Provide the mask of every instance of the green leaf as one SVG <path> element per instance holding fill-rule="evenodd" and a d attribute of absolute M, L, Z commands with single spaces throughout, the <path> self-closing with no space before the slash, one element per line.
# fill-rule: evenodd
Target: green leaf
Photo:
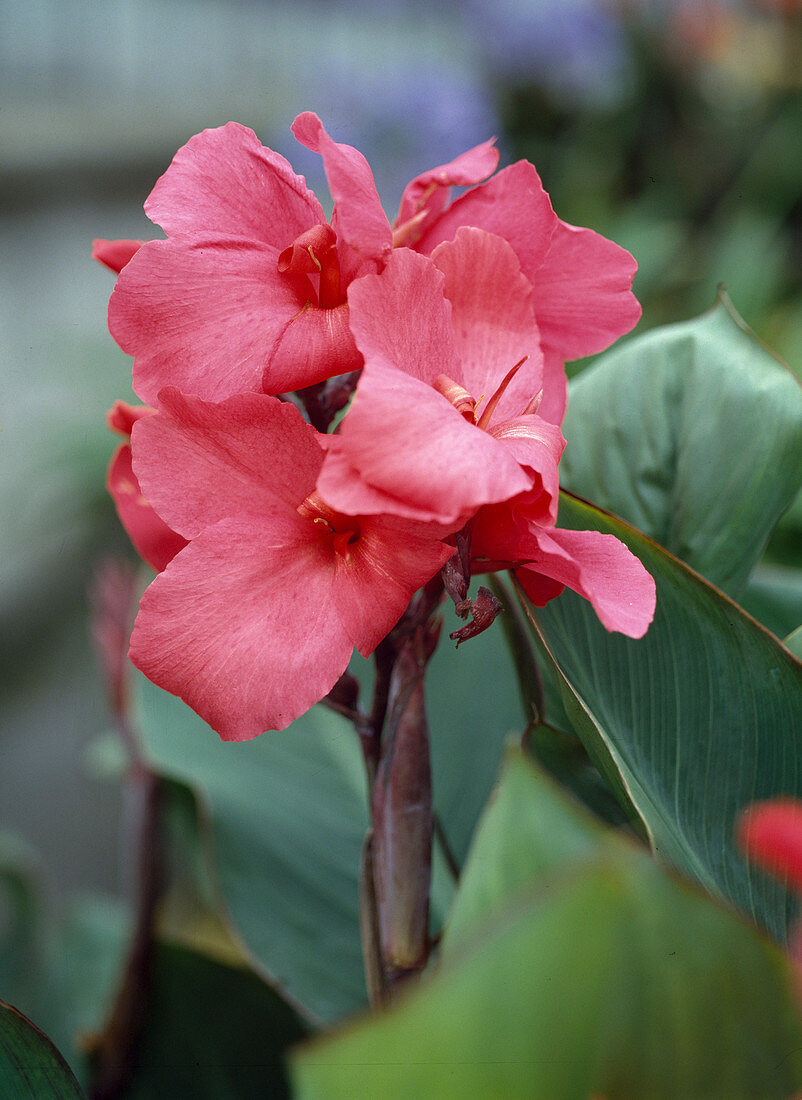
<path fill-rule="evenodd" d="M 292 1078 L 297 1100 L 337 1100 L 366 1095 L 398 1100 L 504 1097 L 514 1100 L 566 1100 L 598 1094 L 609 1098 L 744 1097 L 788 1097 L 802 1081 L 801 1038 L 789 966 L 775 946 L 615 834 L 599 833 L 574 811 L 536 771 L 519 760 L 506 768 L 501 788 L 480 829 L 456 903 L 462 932 L 450 929 L 441 970 L 404 997 L 390 1011 L 300 1048 L 293 1057 Z"/>
<path fill-rule="evenodd" d="M 137 675 L 136 682 L 140 720 L 148 756 L 158 770 L 191 785 L 208 806 L 219 881 L 233 923 L 256 962 L 316 1018 L 333 1020 L 365 1004 L 365 993 L 358 923 L 358 872 L 361 847 L 367 824 L 364 768 L 357 736 L 346 721 L 324 708 L 315 708 L 284 732 L 268 734 L 247 743 L 225 743 L 183 703 Z"/>
<path fill-rule="evenodd" d="M 0 1002 L 0 1092 L 5 1100 L 85 1100 L 84 1094 L 66 1062 L 51 1041 L 23 1015 L 10 1005 Z"/>
<path fill-rule="evenodd" d="M 563 487 L 624 518 L 727 592 L 738 594 L 781 513 L 789 506 L 802 482 L 802 389 L 793 374 L 759 344 L 723 298 L 714 309 L 695 320 L 658 329 L 605 354 L 573 383 L 563 430 L 568 443 L 560 470 Z"/>
<path fill-rule="evenodd" d="M 762 623 L 778 637 L 782 638 L 802 623 L 802 569 L 761 563 L 756 567 L 740 600 L 741 606 Z"/>
<path fill-rule="evenodd" d="M 638 811 L 656 849 L 712 891 L 726 896 L 783 938 L 792 902 L 781 886 L 749 868 L 735 847 L 734 820 L 740 809 L 751 801 L 787 794 L 802 795 L 802 664 L 776 639 L 725 596 L 647 538 L 590 505 L 563 494 L 559 519 L 562 526 L 611 532 L 628 545 L 654 577 L 657 585 L 657 612 L 645 638 L 636 641 L 604 630 L 588 603 L 569 591 L 532 615 L 547 657 L 561 681 L 565 704 L 575 726 L 598 765 Z"/>
<path fill-rule="evenodd" d="M 565 793 L 543 775 L 520 749 L 511 745 L 507 751 L 498 785 L 479 824 L 448 922 L 442 948 L 444 958 L 450 957 L 454 945 L 494 913 L 507 898 L 572 862 L 585 861 L 598 853 L 605 833 L 597 823 L 568 804 Z"/>
<path fill-rule="evenodd" d="M 270 1100 L 290 1096 L 282 1052 L 307 1034 L 294 1012 L 250 969 L 230 967 L 180 946 L 161 944 L 156 953 L 154 978 L 147 1007 L 145 1031 L 136 1052 L 136 1064 L 125 1100 L 151 1100 L 155 1097 L 190 1097 L 194 1100 Z"/>
<path fill-rule="evenodd" d="M 784 644 L 796 657 L 802 661 L 802 625 L 785 638 Z"/>

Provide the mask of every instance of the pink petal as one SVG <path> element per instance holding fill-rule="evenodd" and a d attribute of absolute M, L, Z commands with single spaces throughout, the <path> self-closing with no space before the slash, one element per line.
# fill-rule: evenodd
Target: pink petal
<path fill-rule="evenodd" d="M 92 249 L 92 258 L 103 264 L 115 273 L 119 273 L 141 246 L 144 242 L 140 240 L 124 239 L 116 240 L 94 239 Z"/>
<path fill-rule="evenodd" d="M 119 518 L 137 552 L 155 571 L 160 572 L 186 544 L 186 540 L 169 528 L 156 513 L 142 494 L 138 481 L 132 470 L 130 445 L 124 444 L 118 448 L 110 463 L 107 478 L 107 487 L 114 501 Z"/>
<path fill-rule="evenodd" d="M 183 699 L 226 740 L 248 740 L 268 729 L 283 729 L 329 692 L 346 667 L 353 649 L 332 597 L 333 571 L 330 552 L 310 535 L 310 522 L 293 513 L 277 516 L 252 516 L 224 519 L 187 546 L 144 593 L 131 640 L 130 659 L 155 683 Z"/>
<path fill-rule="evenodd" d="M 532 281 L 543 342 L 566 361 L 600 351 L 634 326 L 641 315 L 641 308 L 630 289 L 638 265 L 627 251 L 593 231 L 558 221 L 548 253 L 537 271 L 527 271 Z"/>
<path fill-rule="evenodd" d="M 429 170 L 418 176 L 407 185 L 402 196 L 396 225 L 400 226 L 422 210 L 427 210 L 429 217 L 441 213 L 448 201 L 450 186 L 470 186 L 490 176 L 498 166 L 499 154 L 495 146 L 495 139 L 495 137 L 467 151 L 448 163 Z"/>
<path fill-rule="evenodd" d="M 505 447 L 480 428 L 468 423 L 447 399 L 426 384 L 377 360 L 365 366 L 353 403 L 341 425 L 339 447 L 350 465 L 359 471 L 361 479 L 388 495 L 383 511 L 412 519 L 449 524 L 485 503 L 504 500 L 529 488 L 532 480 Z M 373 501 L 370 493 L 361 501 L 357 487 L 350 481 L 341 495 L 343 464 L 327 469 L 325 462 L 318 483 L 320 494 L 340 512 L 359 504 L 358 513 L 370 514 Z"/>
<path fill-rule="evenodd" d="M 558 220 L 534 166 L 525 161 L 520 161 L 498 173 L 486 183 L 474 188 L 456 200 L 439 218 L 432 219 L 416 248 L 427 255 L 441 242 L 453 239 L 460 226 L 475 226 L 508 240 L 518 258 L 523 272 L 530 280 L 543 261 Z"/>
<path fill-rule="evenodd" d="M 421 527 L 383 516 L 360 518 L 361 535 L 350 554 L 337 557 L 334 596 L 344 626 L 351 640 L 363 656 L 368 656 L 395 625 L 405 610 L 413 594 L 433 577 L 453 554 L 453 548 L 434 539 Z"/>
<path fill-rule="evenodd" d="M 277 274 L 277 251 L 266 246 L 234 239 L 210 242 L 180 240 L 152 241 L 143 246 L 119 275 L 109 306 L 109 330 L 122 349 L 134 357 L 134 388 L 143 400 L 154 404 L 159 391 L 168 384 L 211 400 L 219 400 L 233 393 L 262 388 L 262 376 L 274 345 L 294 316 L 315 296 L 307 277 Z M 290 391 L 311 381 L 277 365 L 272 373 L 276 392 Z"/>
<path fill-rule="evenodd" d="M 272 350 L 263 377 L 262 388 L 268 393 L 288 392 L 363 367 L 363 358 L 356 345 L 349 323 L 349 309 L 347 303 L 332 309 L 322 309 L 310 304 L 291 319 Z M 288 377 L 296 380 L 296 385 L 289 387 L 278 383 L 286 381 Z"/>
<path fill-rule="evenodd" d="M 738 840 L 748 859 L 763 870 L 783 880 L 796 892 L 802 894 L 802 802 L 789 798 L 779 798 L 754 804 L 744 811 L 738 823 Z"/>
<path fill-rule="evenodd" d="M 441 373 L 461 382 L 461 370 L 455 349 L 450 306 L 443 296 L 444 277 L 431 261 L 406 249 L 395 250 L 381 276 L 368 275 L 349 285 L 350 326 L 360 350 L 368 361 L 376 360 L 396 367 L 413 377 L 431 384 Z"/>
<path fill-rule="evenodd" d="M 509 454 L 522 466 L 536 474 L 541 493 L 549 500 L 548 513 L 552 522 L 556 519 L 559 497 L 559 478 L 558 465 L 565 446 L 565 440 L 559 427 L 544 420 L 538 415 L 529 414 L 492 425 L 489 432 L 495 439 L 502 441 Z M 543 496 L 538 495 L 540 509 L 544 506 Z"/>
<path fill-rule="evenodd" d="M 567 378 L 563 359 L 554 351 L 547 347 L 543 347 L 543 398 L 537 412 L 542 418 L 556 425 L 561 425 L 565 415 L 568 393 Z"/>
<path fill-rule="evenodd" d="M 292 126 L 292 131 L 299 142 L 322 156 L 329 186 L 337 213 L 339 232 L 350 246 L 368 258 L 382 261 L 388 257 L 392 248 L 392 234 L 377 193 L 372 173 L 367 161 L 361 153 L 351 146 L 334 142 L 327 133 L 317 115 L 312 112 L 305 112 L 297 116 Z"/>
<path fill-rule="evenodd" d="M 530 560 L 518 568 L 517 575 L 525 591 L 529 592 L 531 575 L 542 574 L 569 587 L 590 601 L 603 625 L 610 631 L 617 631 L 634 638 L 642 638 L 653 618 L 656 600 L 654 580 L 635 556 L 614 536 L 591 531 L 575 531 L 552 528 L 533 531 L 535 543 L 524 555 Z"/>
<path fill-rule="evenodd" d="M 452 242 L 442 243 L 432 254 L 434 265 L 445 274 L 444 292 L 452 307 L 452 323 L 456 347 L 461 363 L 461 382 L 478 403 L 483 394 L 489 400 L 513 366 L 522 359 L 526 360 L 504 393 L 493 415 L 493 421 L 519 415 L 543 385 L 542 356 L 531 285 L 522 273 L 518 260 L 511 246 L 501 238 L 479 229 L 461 227 Z"/>
<path fill-rule="evenodd" d="M 251 130 L 237 123 L 230 122 L 222 127 L 206 130 L 190 139 L 176 154 L 170 166 L 158 181 L 145 204 L 147 216 L 171 235 L 186 234 L 208 238 L 216 236 L 241 237 L 282 249 L 305 230 L 327 220 L 318 200 L 283 157 L 262 145 Z"/>
<path fill-rule="evenodd" d="M 118 399 L 106 415 L 107 424 L 110 429 L 130 438 L 133 424 L 145 415 L 152 415 L 155 410 L 143 405 L 135 406 Z"/>
<path fill-rule="evenodd" d="M 261 394 L 240 394 L 216 405 L 169 388 L 160 394 L 160 412 L 137 422 L 132 433 L 134 467 L 148 499 L 171 526 L 190 539 L 220 519 L 243 512 L 254 514 L 282 505 L 292 512 L 313 491 L 323 455 L 317 435 L 292 404 Z"/>

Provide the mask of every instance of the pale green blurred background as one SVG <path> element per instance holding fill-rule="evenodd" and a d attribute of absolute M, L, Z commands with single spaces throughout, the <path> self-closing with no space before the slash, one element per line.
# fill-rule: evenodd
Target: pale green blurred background
<path fill-rule="evenodd" d="M 602 230 L 633 251 L 642 266 L 635 288 L 645 305 L 644 327 L 691 316 L 709 306 L 721 280 L 746 319 L 798 372 L 802 357 L 802 296 L 798 269 L 802 235 L 802 130 L 800 16 L 796 3 L 716 3 L 501 0 L 491 6 L 475 0 L 436 5 L 421 2 L 271 3 L 252 0 L 0 0 L 0 624 L 2 647 L 0 758 L 0 826 L 24 837 L 40 854 L 42 874 L 58 900 L 77 889 L 117 888 L 120 803 L 117 784 L 102 778 L 93 747 L 109 722 L 89 638 L 85 587 L 94 568 L 108 555 L 128 552 L 104 490 L 104 469 L 116 442 L 105 428 L 104 413 L 116 397 L 130 398 L 129 362 L 106 333 L 105 312 L 114 277 L 89 259 L 92 238 L 155 236 L 142 211 L 143 200 L 177 148 L 195 132 L 236 118 L 289 158 L 327 202 L 320 166 L 288 133 L 295 113 L 315 109 L 337 139 L 357 145 L 369 157 L 391 217 L 407 179 L 496 133 L 504 162 L 523 155 L 535 161 L 561 217 Z M 794 526 L 777 542 L 777 557 L 794 555 Z"/>

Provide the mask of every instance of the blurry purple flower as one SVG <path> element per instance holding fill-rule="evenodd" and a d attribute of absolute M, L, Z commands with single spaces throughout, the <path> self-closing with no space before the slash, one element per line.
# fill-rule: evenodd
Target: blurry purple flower
<path fill-rule="evenodd" d="M 480 0 L 462 0 L 466 16 L 473 28 L 476 40 L 494 76 L 541 85 L 556 95 L 570 100 L 602 95 L 615 96 L 628 66 L 626 45 L 621 25 L 612 6 L 604 0 L 567 0 L 559 6 L 547 0 L 496 0 L 491 6 Z"/>

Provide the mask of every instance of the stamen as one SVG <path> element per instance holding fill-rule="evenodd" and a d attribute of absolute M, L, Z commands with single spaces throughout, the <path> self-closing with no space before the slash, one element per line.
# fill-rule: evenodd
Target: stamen
<path fill-rule="evenodd" d="M 491 417 L 508 386 L 521 366 L 529 359 L 528 355 L 522 358 L 508 373 L 502 381 L 495 393 L 488 401 L 477 423 L 478 428 L 486 429 Z"/>
<path fill-rule="evenodd" d="M 440 374 L 434 381 L 434 388 L 444 396 L 457 410 L 461 415 L 472 423 L 475 423 L 475 413 L 476 401 L 467 390 L 444 374 Z"/>

